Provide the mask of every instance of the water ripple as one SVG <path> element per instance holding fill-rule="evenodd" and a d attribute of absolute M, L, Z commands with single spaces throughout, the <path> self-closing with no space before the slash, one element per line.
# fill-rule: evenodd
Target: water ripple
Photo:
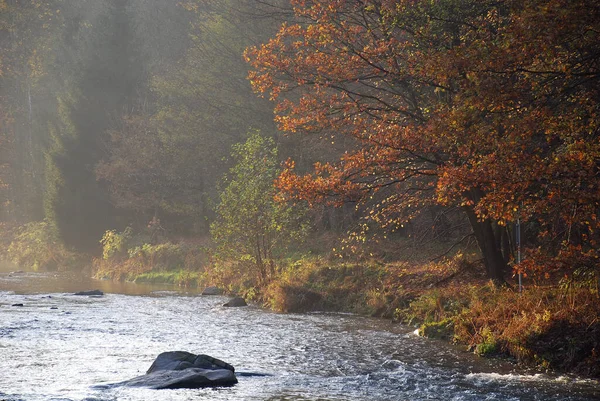
<path fill-rule="evenodd" d="M 598 382 L 546 375 L 527 375 L 502 362 L 483 360 L 444 343 L 427 340 L 412 335 L 412 329 L 381 320 L 364 318 L 347 314 L 280 315 L 255 308 L 222 308 L 225 297 L 204 297 L 174 292 L 148 292 L 146 296 L 109 294 L 101 298 L 76 297 L 67 293 L 22 294 L 6 291 L 0 286 L 0 395 L 0 400 L 77 400 L 95 401 L 102 400 L 206 400 L 339 401 L 436 400 L 477 401 L 481 400 L 582 401 L 600 398 Z M 244 373 L 235 387 L 221 389 L 173 390 L 163 391 L 97 386 L 121 381 L 143 374 L 160 351 L 179 350 L 209 354 L 229 362 Z M 16 303 L 25 303 L 22 308 L 8 306 Z"/>

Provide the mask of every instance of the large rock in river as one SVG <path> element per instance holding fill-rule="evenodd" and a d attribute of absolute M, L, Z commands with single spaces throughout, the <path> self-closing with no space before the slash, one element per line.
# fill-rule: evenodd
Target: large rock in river
<path fill-rule="evenodd" d="M 123 382 L 116 384 L 131 387 L 144 387 L 154 389 L 197 388 L 225 386 L 230 386 L 237 383 L 237 379 L 235 375 L 233 366 L 215 358 L 205 355 L 197 355 L 183 351 L 162 352 L 155 360 L 145 375 Z"/>
<path fill-rule="evenodd" d="M 149 374 L 157 371 L 168 370 L 182 370 L 190 368 L 217 369 L 225 369 L 234 372 L 235 370 L 233 366 L 221 360 L 202 354 L 197 355 L 183 351 L 171 351 L 162 353 L 157 357 L 146 373 Z"/>

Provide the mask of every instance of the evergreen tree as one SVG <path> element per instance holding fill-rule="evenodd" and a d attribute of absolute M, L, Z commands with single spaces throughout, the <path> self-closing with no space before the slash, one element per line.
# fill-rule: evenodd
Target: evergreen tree
<path fill-rule="evenodd" d="M 79 73 L 67 83 L 67 89 L 59 96 L 59 121 L 51 127 L 52 144 L 47 154 L 45 207 L 46 215 L 54 225 L 63 241 L 68 245 L 83 251 L 94 250 L 104 231 L 113 225 L 114 211 L 105 188 L 96 181 L 95 167 L 104 155 L 108 129 L 114 128 L 120 117 L 133 104 L 133 100 L 144 81 L 144 69 L 133 33 L 131 19 L 126 0 L 107 0 L 102 14 L 92 23 L 86 41 L 75 53 L 81 55 L 81 61 L 78 66 Z"/>
<path fill-rule="evenodd" d="M 153 66 L 155 73 L 151 82 L 153 99 L 147 107 L 124 118 L 119 129 L 112 132 L 108 158 L 104 158 L 97 168 L 98 177 L 107 183 L 116 206 L 128 213 L 135 213 L 139 223 L 146 223 L 156 214 L 168 229 L 180 233 L 208 234 L 209 223 L 214 217 L 212 206 L 218 197 L 217 182 L 231 165 L 228 159 L 231 146 L 242 139 L 244 133 L 251 129 L 259 129 L 264 132 L 275 132 L 270 102 L 256 98 L 247 79 L 248 67 L 242 56 L 245 46 L 255 42 L 260 35 L 265 35 L 272 22 L 253 19 L 250 13 L 254 1 L 211 1 L 186 1 L 187 15 L 193 22 L 188 28 L 188 47 L 181 58 L 169 60 L 170 69 L 161 58 Z M 178 13 L 170 9 L 166 22 L 186 20 Z M 167 54 L 166 50 L 144 46 L 151 54 Z M 147 5 L 139 20 L 152 14 L 151 8 L 159 5 Z M 147 26 L 141 31 L 149 34 L 156 31 Z M 161 38 L 166 44 L 169 38 Z"/>

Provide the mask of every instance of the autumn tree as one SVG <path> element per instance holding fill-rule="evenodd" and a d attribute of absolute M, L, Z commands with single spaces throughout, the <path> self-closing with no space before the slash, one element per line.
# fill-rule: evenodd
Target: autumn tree
<path fill-rule="evenodd" d="M 236 162 L 225 181 L 226 185 L 220 196 L 220 201 L 216 209 L 217 217 L 211 226 L 211 234 L 217 245 L 217 254 L 221 259 L 235 261 L 253 272 L 252 276 L 263 282 L 274 274 L 276 266 L 276 252 L 282 252 L 292 240 L 301 238 L 306 230 L 306 224 L 303 220 L 301 209 L 275 200 L 276 192 L 274 181 L 280 170 L 280 163 L 277 157 L 277 149 L 272 139 L 263 137 L 255 131 L 244 143 L 234 145 L 232 156 Z"/>
<path fill-rule="evenodd" d="M 312 174 L 297 173 L 291 160 L 279 180 L 279 186 L 293 196 L 315 202 L 340 202 L 351 200 L 367 206 L 368 218 L 389 228 L 408 220 L 429 204 L 456 205 L 464 209 L 481 250 L 488 276 L 498 284 L 503 283 L 510 257 L 508 247 L 503 246 L 503 226 L 519 217 L 535 226 L 540 241 L 550 237 L 555 246 L 544 246 L 542 253 L 558 261 L 562 252 L 577 253 L 582 263 L 597 269 L 598 155 L 598 12 L 593 1 L 480 1 L 449 0 L 439 1 L 293 1 L 299 24 L 283 24 L 278 34 L 265 45 L 248 49 L 247 57 L 255 69 L 249 76 L 256 90 L 269 93 L 276 104 L 276 120 L 282 130 L 309 132 L 351 138 L 355 142 L 337 162 L 316 164 Z"/>

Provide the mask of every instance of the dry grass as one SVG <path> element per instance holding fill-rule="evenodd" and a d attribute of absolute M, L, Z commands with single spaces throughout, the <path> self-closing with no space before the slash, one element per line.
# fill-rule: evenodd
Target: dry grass
<path fill-rule="evenodd" d="M 597 294 L 587 288 L 571 289 L 567 292 L 557 287 L 540 287 L 530 288 L 521 294 L 508 289 L 496 289 L 491 286 L 472 291 L 468 307 L 455 317 L 455 339 L 475 349 L 481 344 L 494 343 L 496 352 L 510 355 L 522 363 L 565 371 L 573 371 L 595 377 L 600 377 L 600 300 Z"/>
<path fill-rule="evenodd" d="M 325 310 L 347 311 L 391 318 L 396 310 L 408 307 L 410 303 L 421 295 L 424 289 L 433 289 L 464 276 L 473 274 L 473 266 L 459 258 L 443 263 L 431 263 L 420 265 L 410 265 L 405 262 L 383 263 L 376 260 L 365 260 L 358 262 L 334 261 L 315 257 L 305 258 L 283 267 L 280 271 L 261 292 L 266 305 L 277 311 L 293 312 L 320 309 Z"/>
<path fill-rule="evenodd" d="M 203 264 L 201 274 L 195 279 L 203 285 L 216 285 L 228 292 L 261 302 L 273 310 L 283 312 L 303 312 L 316 310 L 343 311 L 394 318 L 409 324 L 424 324 L 423 333 L 449 338 L 482 355 L 509 355 L 524 364 L 600 377 L 600 301 L 597 288 L 592 285 L 584 286 L 532 285 L 520 294 L 513 288 L 496 288 L 486 280 L 483 267 L 459 255 L 450 260 L 420 263 L 404 261 L 388 262 L 372 259 L 350 262 L 345 261 L 332 254 L 323 257 L 305 256 L 281 264 L 275 274 L 266 282 L 258 282 L 256 273 L 248 265 L 238 261 L 203 263 L 202 255 L 188 254 L 182 259 L 187 271 L 192 265 Z M 135 257 L 131 261 L 111 270 L 115 274 L 139 274 L 149 271 L 149 264 L 135 263 Z"/>

